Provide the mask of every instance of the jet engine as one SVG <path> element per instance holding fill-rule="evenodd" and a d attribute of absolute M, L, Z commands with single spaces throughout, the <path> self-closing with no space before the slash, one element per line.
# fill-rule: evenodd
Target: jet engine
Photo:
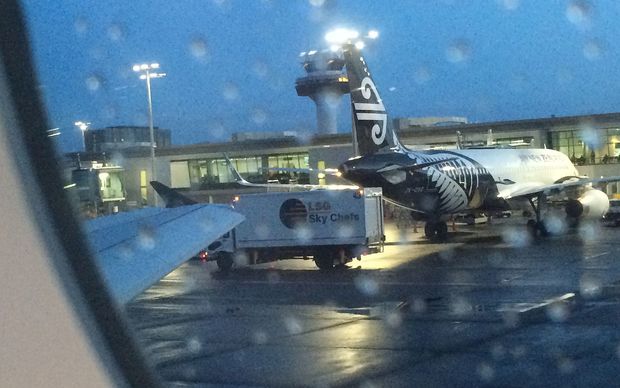
<path fill-rule="evenodd" d="M 565 207 L 566 214 L 570 217 L 577 218 L 594 218 L 592 219 L 601 218 L 606 213 L 609 207 L 609 200 L 606 194 L 599 190 L 593 189 L 589 189 L 583 193 L 583 195 L 577 199 L 570 199 L 567 203 Z"/>

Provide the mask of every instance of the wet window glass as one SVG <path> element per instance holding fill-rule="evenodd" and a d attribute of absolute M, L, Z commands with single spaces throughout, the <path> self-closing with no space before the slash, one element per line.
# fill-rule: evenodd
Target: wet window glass
<path fill-rule="evenodd" d="M 23 1 L 38 85 L 49 119 L 49 136 L 63 169 L 61 185 L 82 224 L 97 267 L 153 372 L 167 385 L 472 386 L 537 385 L 612 386 L 620 370 L 620 331 L 617 326 L 619 268 L 620 132 L 616 79 L 620 61 L 618 3 L 577 0 L 538 2 L 516 0 L 413 2 L 319 0 L 71 2 L 61 3 Z"/>

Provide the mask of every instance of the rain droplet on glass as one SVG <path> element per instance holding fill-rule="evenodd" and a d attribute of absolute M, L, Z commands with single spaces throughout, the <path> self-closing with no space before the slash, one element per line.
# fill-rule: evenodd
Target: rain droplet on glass
<path fill-rule="evenodd" d="M 413 76 L 414 80 L 417 84 L 421 85 L 428 82 L 431 79 L 432 75 L 430 69 L 427 67 L 423 66 L 416 69 Z"/>
<path fill-rule="evenodd" d="M 358 276 L 354 279 L 354 283 L 358 291 L 367 296 L 372 296 L 377 295 L 379 290 L 379 286 L 376 280 L 367 275 L 363 274 Z"/>
<path fill-rule="evenodd" d="M 515 11 L 520 5 L 520 0 L 500 0 L 501 4 L 503 7 L 505 9 L 509 11 Z"/>
<path fill-rule="evenodd" d="M 389 327 L 394 328 L 400 327 L 403 321 L 403 317 L 401 313 L 398 311 L 394 311 L 389 313 L 384 317 L 385 321 Z"/>
<path fill-rule="evenodd" d="M 252 342 L 257 345 L 263 345 L 267 343 L 268 341 L 268 336 L 265 332 L 261 330 L 258 330 L 253 333 L 252 334 Z"/>
<path fill-rule="evenodd" d="M 583 49 L 583 53 L 586 58 L 591 61 L 597 60 L 601 57 L 603 50 L 601 43 L 598 41 L 593 39 L 586 42 Z"/>
<path fill-rule="evenodd" d="M 223 96 L 226 100 L 231 101 L 236 100 L 239 96 L 239 88 L 233 83 L 227 83 L 224 85 L 223 92 Z"/>
<path fill-rule="evenodd" d="M 502 312 L 502 318 L 504 325 L 508 328 L 515 328 L 519 326 L 520 322 L 520 318 L 518 312 L 514 310 L 508 310 Z"/>
<path fill-rule="evenodd" d="M 503 231 L 501 235 L 502 235 L 502 240 L 507 244 L 512 247 L 524 247 L 530 244 L 531 240 L 531 236 L 525 228 L 510 228 Z"/>
<path fill-rule="evenodd" d="M 558 369 L 561 374 L 572 374 L 575 370 L 575 364 L 573 360 L 567 357 L 561 357 L 557 362 Z"/>
<path fill-rule="evenodd" d="M 261 78 L 265 78 L 268 74 L 269 70 L 267 64 L 261 61 L 256 61 L 253 66 L 253 70 L 258 77 Z"/>
<path fill-rule="evenodd" d="M 479 364 L 477 370 L 477 372 L 481 379 L 486 382 L 489 382 L 494 379 L 495 376 L 495 372 L 492 366 L 485 362 Z"/>
<path fill-rule="evenodd" d="M 423 298 L 415 297 L 411 299 L 410 304 L 410 308 L 413 313 L 423 313 L 427 311 L 427 304 L 426 302 Z"/>
<path fill-rule="evenodd" d="M 589 25 L 592 11 L 592 7 L 587 1 L 581 0 L 572 0 L 568 5 L 565 13 L 568 20 L 575 25 L 581 28 L 587 28 Z"/>
<path fill-rule="evenodd" d="M 448 60 L 453 63 L 459 63 L 467 61 L 471 55 L 471 48 L 468 42 L 464 40 L 458 40 L 451 43 L 448 47 L 446 51 L 446 56 Z"/>
<path fill-rule="evenodd" d="M 88 90 L 95 92 L 97 91 L 101 88 L 102 84 L 102 79 L 97 75 L 90 75 L 92 76 L 87 77 L 85 81 L 85 84 Z"/>
<path fill-rule="evenodd" d="M 348 225 L 342 225 L 337 229 L 337 233 L 338 237 L 343 238 L 348 238 L 354 235 L 354 229 L 352 226 Z"/>
<path fill-rule="evenodd" d="M 502 344 L 496 343 L 491 348 L 491 354 L 493 358 L 494 359 L 499 361 L 500 360 L 504 358 L 506 354 L 506 350 Z"/>
<path fill-rule="evenodd" d="M 209 122 L 207 129 L 208 133 L 209 133 L 210 137 L 217 139 L 223 139 L 226 135 L 226 128 L 224 124 L 220 121 L 214 120 L 216 121 L 213 121 Z"/>
<path fill-rule="evenodd" d="M 521 345 L 516 345 L 512 350 L 511 348 L 510 353 L 514 359 L 519 359 L 523 357 L 527 354 L 527 349 L 525 346 Z"/>
<path fill-rule="evenodd" d="M 585 274 L 581 279 L 579 285 L 580 289 L 580 293 L 584 298 L 591 299 L 599 297 L 602 295 L 603 289 L 602 282 L 596 276 Z"/>
<path fill-rule="evenodd" d="M 463 297 L 455 297 L 449 305 L 449 308 L 452 313 L 456 315 L 465 315 L 473 313 L 473 307 L 467 299 Z"/>
<path fill-rule="evenodd" d="M 189 47 L 189 51 L 192 56 L 197 59 L 202 60 L 206 60 L 208 52 L 208 48 L 206 40 L 202 37 L 195 37 L 190 40 Z"/>
<path fill-rule="evenodd" d="M 311 6 L 316 7 L 318 8 L 323 6 L 326 1 L 327 0 L 308 0 Z"/>
<path fill-rule="evenodd" d="M 140 225 L 138 228 L 138 235 L 137 237 L 138 247 L 143 250 L 150 250 L 154 249 L 155 245 L 155 229 L 149 225 Z"/>
<path fill-rule="evenodd" d="M 82 17 L 77 17 L 74 23 L 74 27 L 77 33 L 83 34 L 87 32 L 88 28 L 88 23 L 86 19 Z"/>
<path fill-rule="evenodd" d="M 193 337 L 189 339 L 188 340 L 186 346 L 188 351 L 191 353 L 195 353 L 193 354 L 199 353 L 202 348 L 202 342 L 198 339 L 199 338 Z"/>
<path fill-rule="evenodd" d="M 554 322 L 558 323 L 565 322 L 568 318 L 570 313 L 569 308 L 567 304 L 563 302 L 554 302 L 549 304 L 546 309 L 546 313 L 549 319 Z"/>
<path fill-rule="evenodd" d="M 296 227 L 294 231 L 295 238 L 301 242 L 306 242 L 310 241 L 313 236 L 312 230 L 308 227 Z"/>
<path fill-rule="evenodd" d="M 266 112 L 262 109 L 258 108 L 254 108 L 251 112 L 251 119 L 254 123 L 258 125 L 262 125 L 266 122 L 268 117 Z"/>
<path fill-rule="evenodd" d="M 112 41 L 119 41 L 123 39 L 124 35 L 124 31 L 122 27 L 117 24 L 113 24 L 109 26 L 107 30 L 107 34 L 108 38 Z"/>
<path fill-rule="evenodd" d="M 284 319 L 284 324 L 286 329 L 289 334 L 293 335 L 300 334 L 302 331 L 302 327 L 301 323 L 297 318 L 289 316 Z"/>
<path fill-rule="evenodd" d="M 235 252 L 233 259 L 235 265 L 238 266 L 245 266 L 249 265 L 250 261 L 248 254 L 244 251 L 240 250 Z"/>

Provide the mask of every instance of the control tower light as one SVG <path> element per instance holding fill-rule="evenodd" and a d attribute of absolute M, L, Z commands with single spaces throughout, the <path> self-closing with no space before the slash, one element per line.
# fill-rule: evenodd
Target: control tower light
<path fill-rule="evenodd" d="M 363 44 L 363 39 L 376 39 L 379 33 L 375 30 L 369 32 L 367 36 L 361 38 L 357 31 L 345 29 L 336 29 L 329 32 L 324 37 L 330 45 L 330 49 L 321 51 L 314 50 L 300 54 L 301 63 L 307 75 L 296 80 L 296 90 L 298 95 L 310 97 L 315 102 L 317 109 L 317 126 L 319 134 L 332 134 L 337 132 L 337 114 L 342 95 L 349 93 L 348 76 L 343 72 L 344 60 L 341 48 L 343 44 L 355 41 L 356 45 Z"/>
<path fill-rule="evenodd" d="M 76 121 L 74 124 L 75 126 L 81 130 L 83 143 L 85 153 L 87 151 L 86 148 L 85 132 L 87 131 L 91 123 L 90 122 L 80 121 Z"/>

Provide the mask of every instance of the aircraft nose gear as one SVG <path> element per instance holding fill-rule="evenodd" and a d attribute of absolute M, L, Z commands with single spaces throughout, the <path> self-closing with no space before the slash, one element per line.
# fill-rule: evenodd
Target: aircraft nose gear
<path fill-rule="evenodd" d="M 432 241 L 445 241 L 447 237 L 448 228 L 446 222 L 440 221 L 427 221 L 425 225 L 425 234 L 428 239 Z"/>

